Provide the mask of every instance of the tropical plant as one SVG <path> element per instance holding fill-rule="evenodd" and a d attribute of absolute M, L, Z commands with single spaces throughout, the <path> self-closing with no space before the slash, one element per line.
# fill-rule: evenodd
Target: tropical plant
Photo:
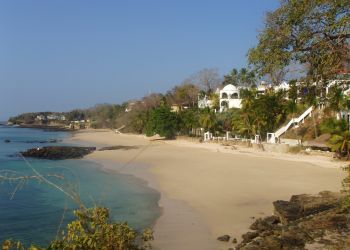
<path fill-rule="evenodd" d="M 199 118 L 199 125 L 206 130 L 211 130 L 214 128 L 216 121 L 215 117 L 215 113 L 211 110 L 208 108 L 201 110 L 201 112 Z"/>

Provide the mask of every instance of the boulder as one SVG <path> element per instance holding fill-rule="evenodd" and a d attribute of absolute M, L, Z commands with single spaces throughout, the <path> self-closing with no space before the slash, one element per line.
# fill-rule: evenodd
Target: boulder
<path fill-rule="evenodd" d="M 230 240 L 230 236 L 228 235 L 224 235 L 217 238 L 218 241 L 228 242 Z"/>
<path fill-rule="evenodd" d="M 282 224 L 286 224 L 291 221 L 295 220 L 301 217 L 301 212 L 302 210 L 298 203 L 280 200 L 276 200 L 278 201 L 273 202 L 274 210 L 275 215 L 278 216 Z"/>
<path fill-rule="evenodd" d="M 320 193 L 317 195 L 308 195 L 304 194 L 300 195 L 293 195 L 289 201 L 284 201 L 280 200 L 273 202 L 274 208 L 275 213 L 283 224 L 287 224 L 288 222 L 296 220 L 303 217 L 316 214 L 339 206 L 344 198 L 344 194 L 339 193 L 335 193 L 326 191 Z"/>
<path fill-rule="evenodd" d="M 301 208 L 302 212 L 302 216 L 306 216 L 319 213 L 320 212 L 328 210 L 339 206 L 344 198 L 344 194 L 331 192 L 327 191 L 322 191 L 324 192 L 321 192 L 317 195 L 293 195 L 290 200 L 290 202 L 297 203 Z"/>

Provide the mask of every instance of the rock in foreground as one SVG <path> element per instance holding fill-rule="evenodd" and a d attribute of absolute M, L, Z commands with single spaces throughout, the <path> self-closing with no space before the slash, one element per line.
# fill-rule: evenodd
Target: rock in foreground
<path fill-rule="evenodd" d="M 24 157 L 30 157 L 44 159 L 59 160 L 68 159 L 72 159 L 81 158 L 88 154 L 89 154 L 96 150 L 96 148 L 94 147 L 83 147 L 61 146 L 53 146 L 51 147 L 33 148 L 21 153 Z"/>
<path fill-rule="evenodd" d="M 237 246 L 237 249 L 246 250 L 250 250 L 279 249 L 283 250 L 294 249 L 350 249 L 350 208 L 342 207 L 342 202 L 345 197 L 343 193 L 322 192 L 317 195 L 295 195 L 288 201 L 277 201 L 273 203 L 275 208 L 275 216 L 270 216 L 256 221 L 251 225 L 250 229 L 255 230 L 254 232 L 249 232 L 243 235 L 243 242 Z"/>

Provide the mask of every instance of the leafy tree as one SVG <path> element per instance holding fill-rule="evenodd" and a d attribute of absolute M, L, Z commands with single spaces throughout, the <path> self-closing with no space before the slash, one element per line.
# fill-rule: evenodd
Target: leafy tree
<path fill-rule="evenodd" d="M 164 105 L 161 106 L 156 108 L 151 111 L 150 112 L 149 118 L 146 125 L 146 134 L 147 136 L 151 136 L 157 134 L 161 135 L 159 136 L 164 136 L 165 138 L 170 139 L 174 138 L 176 134 L 178 126 L 177 125 L 178 122 L 176 114 L 173 112 L 171 112 L 170 108 Z"/>
<path fill-rule="evenodd" d="M 206 108 L 201 111 L 199 119 L 199 125 L 206 130 L 211 130 L 214 128 L 216 121 L 215 117 L 215 113 L 211 110 L 208 108 Z"/>
<path fill-rule="evenodd" d="M 239 70 L 234 68 L 230 73 L 230 74 L 224 76 L 224 80 L 222 84 L 224 85 L 231 84 L 237 86 L 253 86 L 255 83 L 257 78 L 255 72 L 246 68 L 242 68 Z"/>
<path fill-rule="evenodd" d="M 182 84 L 174 87 L 172 91 L 169 93 L 169 97 L 172 103 L 174 103 L 180 106 L 187 105 L 191 106 L 192 107 L 196 106 L 197 100 L 198 100 L 199 88 L 195 85 L 188 83 L 184 83 Z"/>
<path fill-rule="evenodd" d="M 344 56 L 348 55 L 348 50 L 350 34 L 350 4 L 349 0 L 283 0 L 279 8 L 274 11 L 267 13 L 265 27 L 259 35 L 259 42 L 257 46 L 249 51 L 249 62 L 254 65 L 260 75 L 275 74 L 284 71 L 289 64 L 296 63 L 307 65 L 307 76 L 314 81 L 320 81 L 334 77 L 343 67 Z"/>
<path fill-rule="evenodd" d="M 196 109 L 189 109 L 182 111 L 178 114 L 179 122 L 179 129 L 182 133 L 186 134 L 190 134 L 190 131 L 195 128 L 198 128 L 199 126 L 198 118 L 199 114 L 199 111 Z"/>
<path fill-rule="evenodd" d="M 275 131 L 285 120 L 286 116 L 286 102 L 284 98 L 284 93 L 280 91 L 276 93 L 272 91 L 260 96 L 257 98 L 254 90 L 242 90 L 242 104 L 241 121 L 233 125 L 238 128 L 245 135 L 250 136 L 254 134 L 259 134 L 262 138 L 266 138 L 266 133 Z"/>
<path fill-rule="evenodd" d="M 239 74 L 237 69 L 233 68 L 230 73 L 224 76 L 224 80 L 222 84 L 225 85 L 231 84 L 237 86 L 239 83 Z"/>
<path fill-rule="evenodd" d="M 343 96 L 343 91 L 341 88 L 337 87 L 333 87 L 332 89 L 331 87 L 328 97 L 328 101 L 330 109 L 336 112 L 339 112 L 346 107 L 346 99 L 344 95 Z"/>

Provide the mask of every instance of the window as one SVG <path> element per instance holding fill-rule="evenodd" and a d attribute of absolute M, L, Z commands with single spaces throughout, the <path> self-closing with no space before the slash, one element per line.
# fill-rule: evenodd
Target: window
<path fill-rule="evenodd" d="M 227 99 L 228 97 L 227 93 L 224 92 L 224 94 L 223 92 L 221 97 L 224 99 Z"/>

